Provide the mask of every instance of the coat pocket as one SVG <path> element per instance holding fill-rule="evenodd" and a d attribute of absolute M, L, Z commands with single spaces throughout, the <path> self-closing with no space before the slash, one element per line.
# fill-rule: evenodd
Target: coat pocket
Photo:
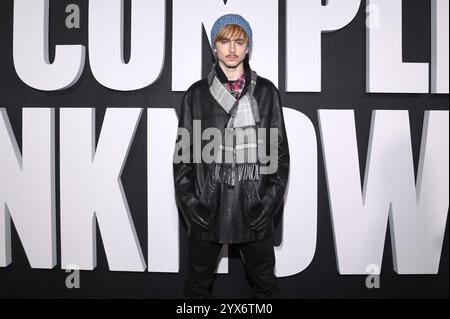
<path fill-rule="evenodd" d="M 202 188 L 199 199 L 200 203 L 210 208 L 211 208 L 212 204 L 211 200 L 215 190 L 216 186 L 214 182 L 212 181 L 212 177 L 211 172 L 208 172 L 206 179 L 205 177 L 205 182 Z"/>
<path fill-rule="evenodd" d="M 250 206 L 251 207 L 256 205 L 261 204 L 261 199 L 257 189 L 255 181 L 250 180 L 248 183 L 247 192 L 249 200 Z"/>
<path fill-rule="evenodd" d="M 247 188 L 246 186 L 247 192 L 247 209 L 245 213 L 248 224 L 250 224 L 257 219 L 262 212 L 263 204 L 254 181 L 248 181 Z"/>

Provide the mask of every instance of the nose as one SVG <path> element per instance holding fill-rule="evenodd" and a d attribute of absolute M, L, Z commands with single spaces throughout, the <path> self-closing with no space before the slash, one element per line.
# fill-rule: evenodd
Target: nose
<path fill-rule="evenodd" d="M 234 41 L 231 41 L 230 44 L 230 51 L 234 53 L 235 51 L 235 45 Z"/>

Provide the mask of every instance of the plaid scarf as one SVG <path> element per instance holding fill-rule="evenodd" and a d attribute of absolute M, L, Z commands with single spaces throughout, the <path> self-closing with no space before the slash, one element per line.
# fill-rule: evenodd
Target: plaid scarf
<path fill-rule="evenodd" d="M 239 181 L 244 180 L 255 180 L 259 179 L 259 167 L 257 157 L 257 136 L 256 123 L 260 121 L 257 102 L 253 95 L 254 88 L 256 84 L 257 72 L 251 71 L 251 81 L 245 95 L 240 96 L 245 83 L 245 79 L 240 79 L 235 83 L 238 94 L 236 94 L 237 98 L 220 81 L 217 76 L 215 69 L 214 64 L 208 78 L 209 89 L 212 95 L 223 109 L 231 116 L 227 125 L 220 149 L 215 160 L 213 179 L 234 187 L 236 180 L 236 174 Z"/>

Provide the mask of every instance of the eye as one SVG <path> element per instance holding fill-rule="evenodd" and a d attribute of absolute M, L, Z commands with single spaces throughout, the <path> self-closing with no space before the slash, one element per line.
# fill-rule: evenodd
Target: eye
<path fill-rule="evenodd" d="M 226 39 L 222 39 L 221 42 L 223 44 L 225 44 L 229 41 Z"/>

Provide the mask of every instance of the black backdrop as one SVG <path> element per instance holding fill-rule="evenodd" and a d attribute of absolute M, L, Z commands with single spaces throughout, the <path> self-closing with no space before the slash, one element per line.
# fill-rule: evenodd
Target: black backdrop
<path fill-rule="evenodd" d="M 363 179 L 372 109 L 400 109 L 409 111 L 416 176 L 418 163 L 424 110 L 448 110 L 449 94 L 365 94 L 366 55 L 365 4 L 363 0 L 356 18 L 343 29 L 322 35 L 322 93 L 285 93 L 285 0 L 279 0 L 279 87 L 283 105 L 300 111 L 310 118 L 315 128 L 319 143 L 318 109 L 355 109 L 361 177 Z M 28 87 L 17 76 L 13 66 L 12 47 L 13 23 L 13 0 L 1 0 L 0 5 L 0 107 L 6 107 L 18 144 L 21 149 L 22 107 L 56 107 L 56 192 L 59 194 L 59 107 L 95 107 L 97 139 L 100 131 L 106 107 L 178 108 L 183 92 L 171 92 L 172 0 L 166 0 L 166 41 L 164 66 L 160 78 L 149 87 L 131 92 L 120 92 L 103 87 L 95 80 L 90 71 L 88 57 L 82 76 L 74 86 L 59 92 L 44 92 Z M 366 289 L 364 275 L 340 276 L 337 269 L 323 160 L 320 144 L 318 145 L 318 230 L 316 253 L 309 267 L 297 275 L 279 279 L 283 298 L 440 298 L 449 296 L 449 270 L 448 219 L 438 275 L 398 275 L 394 272 L 389 228 L 386 235 L 379 289 Z M 58 265 L 52 270 L 31 269 L 15 229 L 12 223 L 12 264 L 0 270 L 0 298 L 117 297 L 148 298 L 179 298 L 181 294 L 186 266 L 185 228 L 180 229 L 180 273 L 116 272 L 109 271 L 100 235 L 97 230 L 97 267 L 92 271 L 80 271 L 80 289 L 66 289 L 65 282 L 68 273 L 60 269 L 59 195 L 56 199 Z M 143 253 L 147 262 L 146 123 L 147 113 L 143 112 L 122 176 L 122 181 Z M 55 44 L 82 44 L 88 49 L 88 0 L 50 0 L 50 57 L 53 62 Z M 408 62 L 430 62 L 430 0 L 403 0 L 403 61 Z M 230 248 L 229 273 L 216 276 L 213 298 L 246 298 L 252 295 L 236 250 Z M 64 22 L 66 16 L 65 7 L 70 3 L 78 4 L 81 11 L 81 29 L 66 29 Z M 126 7 L 125 28 L 125 57 L 128 62 L 130 43 L 130 0 L 125 0 Z M 209 71 L 212 61 L 206 34 L 203 34 L 203 76 Z"/>

